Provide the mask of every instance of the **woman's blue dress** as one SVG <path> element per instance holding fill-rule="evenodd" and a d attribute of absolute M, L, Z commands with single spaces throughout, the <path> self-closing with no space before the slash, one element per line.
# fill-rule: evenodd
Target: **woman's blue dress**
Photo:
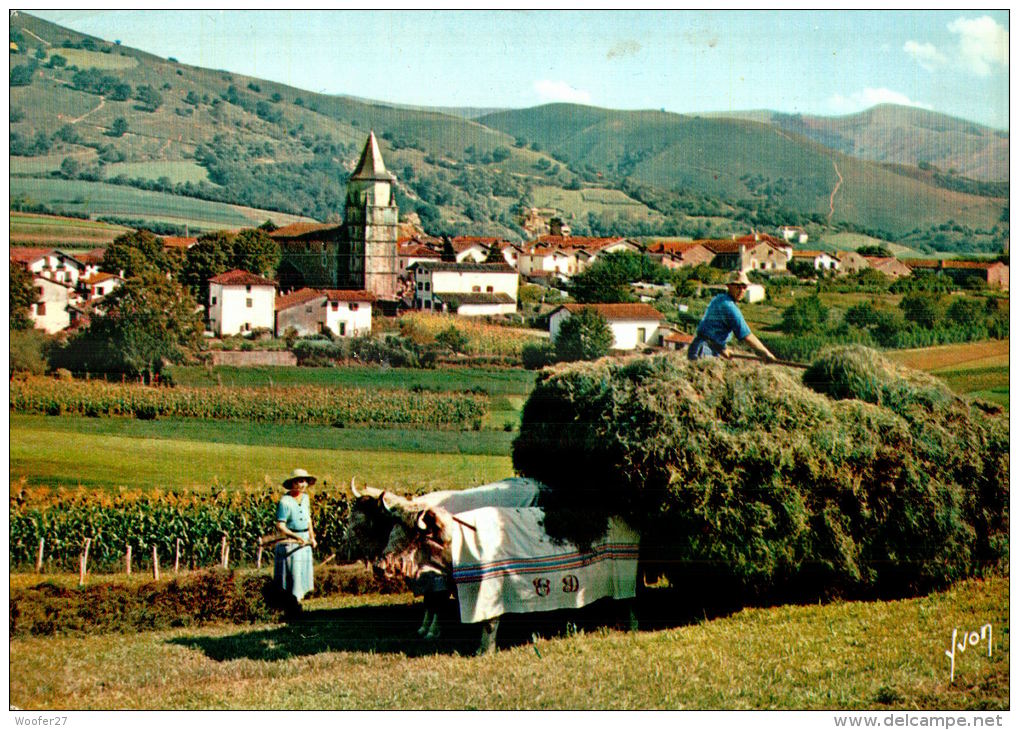
<path fill-rule="evenodd" d="M 290 593 L 299 601 L 313 589 L 313 554 L 311 545 L 299 546 L 293 543 L 276 544 L 274 556 L 274 581 L 277 587 L 285 593 Z M 310 525 L 310 501 L 307 493 L 303 493 L 296 499 L 288 494 L 282 495 L 277 508 L 276 521 L 284 523 L 288 529 L 307 539 Z"/>

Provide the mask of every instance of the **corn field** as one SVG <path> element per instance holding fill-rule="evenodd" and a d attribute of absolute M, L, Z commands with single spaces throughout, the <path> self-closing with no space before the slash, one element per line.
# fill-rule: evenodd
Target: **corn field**
<path fill-rule="evenodd" d="M 104 572 L 124 570 L 127 545 L 132 547 L 134 567 L 141 569 L 151 565 L 152 548 L 156 547 L 163 570 L 173 566 L 180 538 L 180 568 L 212 567 L 220 563 L 222 537 L 227 537 L 231 565 L 253 565 L 257 558 L 258 538 L 272 531 L 280 490 L 258 494 L 211 491 L 206 494 L 167 492 L 107 495 L 81 490 L 51 493 L 41 490 L 22 489 L 10 497 L 10 570 L 35 568 L 40 539 L 44 539 L 44 569 L 76 570 L 85 538 L 90 538 L 89 569 Z M 350 506 L 344 493 L 316 492 L 312 499 L 312 513 L 320 557 L 335 553 L 343 559 L 342 537 Z M 272 562 L 272 551 L 267 551 L 262 560 Z"/>
<path fill-rule="evenodd" d="M 399 318 L 399 326 L 401 333 L 417 342 L 424 344 L 433 342 L 436 335 L 452 326 L 464 334 L 468 341 L 468 354 L 479 356 L 511 356 L 518 359 L 525 344 L 540 341 L 539 337 L 532 331 L 489 324 L 451 315 L 439 314 L 410 313 Z"/>
<path fill-rule="evenodd" d="M 459 428 L 479 427 L 488 407 L 488 397 L 475 393 L 444 393 L 352 388 L 330 388 L 311 386 L 295 386 L 272 388 L 223 387 L 219 388 L 158 388 L 135 384 L 116 384 L 103 381 L 67 381 L 39 376 L 10 381 L 10 410 L 15 413 L 98 417 L 125 416 L 145 419 L 164 418 L 187 418 L 278 423 L 337 425 L 409 426 Z"/>

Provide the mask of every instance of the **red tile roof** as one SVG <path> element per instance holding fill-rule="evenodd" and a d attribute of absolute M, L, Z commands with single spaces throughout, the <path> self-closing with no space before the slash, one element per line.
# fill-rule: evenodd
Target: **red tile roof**
<path fill-rule="evenodd" d="M 180 237 L 164 236 L 162 239 L 164 246 L 170 248 L 180 248 L 187 249 L 194 245 L 197 241 L 197 237 Z"/>
<path fill-rule="evenodd" d="M 557 248 L 585 248 L 593 250 L 599 250 L 613 244 L 626 241 L 623 237 L 593 237 L 571 236 L 543 235 L 527 243 L 529 247 L 541 245 Z"/>
<path fill-rule="evenodd" d="M 708 239 L 694 242 L 703 246 L 715 254 L 730 253 L 739 253 L 741 245 L 738 241 L 723 239 Z"/>
<path fill-rule="evenodd" d="M 585 309 L 593 309 L 610 320 L 663 320 L 663 315 L 651 306 L 647 304 L 640 303 L 582 304 L 572 303 L 560 306 L 573 314 Z"/>
<path fill-rule="evenodd" d="M 303 288 L 284 295 L 277 295 L 275 299 L 275 310 L 280 311 L 312 301 L 324 297 L 325 293 L 319 290 L 308 288 Z"/>
<path fill-rule="evenodd" d="M 373 293 L 363 290 L 348 290 L 328 289 L 322 291 L 326 296 L 329 301 L 366 302 L 374 302 L 378 298 Z"/>
<path fill-rule="evenodd" d="M 82 280 L 83 284 L 90 285 L 96 284 L 111 279 L 117 279 L 123 281 L 122 277 L 110 273 L 100 272 Z"/>
<path fill-rule="evenodd" d="M 664 337 L 664 341 L 689 344 L 694 341 L 694 336 L 689 334 L 674 332 Z"/>
<path fill-rule="evenodd" d="M 398 255 L 403 256 L 410 256 L 430 258 L 440 259 L 442 255 L 426 245 L 419 243 L 414 243 L 405 245 L 398 245 Z"/>
<path fill-rule="evenodd" d="M 25 265 L 32 263 L 43 257 L 54 253 L 54 249 L 50 248 L 38 248 L 12 247 L 10 250 L 10 260 Z"/>
<path fill-rule="evenodd" d="M 214 283 L 222 285 L 241 285 L 276 286 L 276 282 L 274 281 L 240 269 L 235 269 L 208 279 L 210 283 Z"/>
<path fill-rule="evenodd" d="M 342 224 L 332 223 L 295 223 L 281 228 L 269 233 L 270 237 L 275 239 L 282 238 L 294 238 L 321 231 L 336 229 L 342 227 Z"/>
<path fill-rule="evenodd" d="M 826 252 L 822 251 L 808 250 L 799 250 L 801 251 L 793 250 L 793 258 L 815 258 L 819 256 L 825 255 L 832 256 Z"/>
<path fill-rule="evenodd" d="M 84 263 L 93 264 L 93 265 L 101 263 L 104 257 L 105 251 L 105 247 L 101 248 L 95 248 L 83 253 L 78 256 L 79 260 Z"/>
<path fill-rule="evenodd" d="M 695 248 L 705 248 L 703 243 L 694 241 L 684 242 L 678 242 L 661 241 L 654 242 L 648 246 L 647 251 L 650 253 L 663 253 L 678 254 L 682 255 Z"/>

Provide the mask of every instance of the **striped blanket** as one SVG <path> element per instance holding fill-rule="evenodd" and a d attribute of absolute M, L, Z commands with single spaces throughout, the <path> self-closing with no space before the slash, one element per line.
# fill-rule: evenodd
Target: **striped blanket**
<path fill-rule="evenodd" d="M 585 552 L 569 544 L 555 545 L 539 526 L 544 512 L 539 508 L 516 508 L 486 507 L 458 514 L 457 518 L 468 526 L 458 523 L 451 539 L 452 577 L 458 594 L 462 623 L 476 623 L 508 613 L 525 613 L 581 607 L 601 598 L 632 598 L 635 594 L 639 535 L 621 520 L 613 519 L 605 536 Z"/>

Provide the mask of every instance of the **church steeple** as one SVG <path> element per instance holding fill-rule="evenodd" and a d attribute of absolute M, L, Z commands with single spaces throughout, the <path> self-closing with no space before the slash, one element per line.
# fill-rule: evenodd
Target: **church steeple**
<path fill-rule="evenodd" d="M 359 161 L 351 179 L 364 180 L 395 181 L 395 177 L 387 171 L 373 130 L 369 135 Z"/>

